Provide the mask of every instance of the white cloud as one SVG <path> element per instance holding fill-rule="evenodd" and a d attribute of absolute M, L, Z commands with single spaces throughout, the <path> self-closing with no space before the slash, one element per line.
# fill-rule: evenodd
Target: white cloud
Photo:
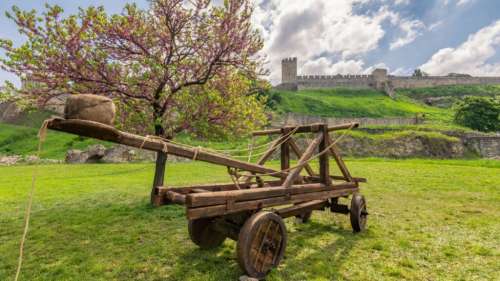
<path fill-rule="evenodd" d="M 280 62 L 282 58 L 294 56 L 299 57 L 299 66 L 302 62 L 305 66 L 298 73 L 307 74 L 344 72 L 357 73 L 363 70 L 363 63 L 359 57 L 377 48 L 380 41 L 386 34 L 381 25 L 388 20 L 394 25 L 401 22 L 399 15 L 385 7 L 369 15 L 360 15 L 353 12 L 354 5 L 370 0 L 318 0 L 314 1 L 294 0 L 256 0 L 254 22 L 261 32 L 265 43 L 263 53 L 267 55 L 271 72 L 270 79 L 274 84 L 280 81 Z M 394 0 L 400 4 L 404 4 L 406 0 Z M 332 57 L 336 58 L 340 61 L 333 61 Z M 314 73 L 308 72 L 314 69 Z"/>
<path fill-rule="evenodd" d="M 357 74 L 363 72 L 363 61 L 354 59 L 348 60 L 343 60 L 333 63 L 329 60 L 323 57 L 314 60 L 310 60 L 306 62 L 302 65 L 301 69 L 304 74 Z"/>
<path fill-rule="evenodd" d="M 443 1 L 443 5 L 447 6 L 448 5 L 452 3 L 453 3 L 457 6 L 464 6 L 471 3 L 475 2 L 477 0 L 441 0 Z"/>
<path fill-rule="evenodd" d="M 402 19 L 404 20 L 399 20 L 400 29 L 405 33 L 405 35 L 392 42 L 390 45 L 390 49 L 393 50 L 404 46 L 412 42 L 419 36 L 423 33 L 420 32 L 425 28 L 425 26 L 422 21 L 416 20 L 406 20 Z"/>
<path fill-rule="evenodd" d="M 438 51 L 424 64 L 420 68 L 424 71 L 434 75 L 444 75 L 452 72 L 459 73 L 467 73 L 473 75 L 500 75 L 500 64 L 494 64 L 488 63 L 488 59 L 492 58 L 500 48 L 500 20 L 488 26 L 483 28 L 474 34 L 470 35 L 466 41 L 456 48 L 445 48 Z"/>

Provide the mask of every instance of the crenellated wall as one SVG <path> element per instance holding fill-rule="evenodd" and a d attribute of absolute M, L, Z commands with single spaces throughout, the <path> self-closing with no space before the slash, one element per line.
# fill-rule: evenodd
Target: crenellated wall
<path fill-rule="evenodd" d="M 334 75 L 336 76 L 328 75 L 312 75 L 308 76 L 297 76 L 295 81 L 298 89 L 319 88 L 343 87 L 354 88 L 370 88 L 374 86 L 374 81 L 372 75 Z"/>
<path fill-rule="evenodd" d="M 438 76 L 416 77 L 394 76 L 388 75 L 386 69 L 376 69 L 369 75 L 354 75 L 350 74 L 346 75 L 297 75 L 297 58 L 287 58 L 282 60 L 282 83 L 276 87 L 280 89 L 295 90 L 317 88 L 333 88 L 337 87 L 354 88 L 374 88 L 384 91 L 392 97 L 394 93 L 394 89 L 401 88 L 414 88 L 429 87 L 447 85 L 477 85 L 500 84 L 500 77 L 483 77 L 461 76 Z"/>

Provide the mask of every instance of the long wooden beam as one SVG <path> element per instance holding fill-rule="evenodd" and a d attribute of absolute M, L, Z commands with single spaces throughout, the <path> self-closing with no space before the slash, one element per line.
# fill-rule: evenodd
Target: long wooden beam
<path fill-rule="evenodd" d="M 124 132 L 122 132 L 111 126 L 91 121 L 71 119 L 54 119 L 47 124 L 49 129 L 75 134 L 82 136 L 113 142 L 147 150 L 156 151 L 162 151 L 177 156 L 235 168 L 242 170 L 258 173 L 264 173 L 276 177 L 286 176 L 286 173 L 258 165 L 237 160 L 221 155 L 194 148 L 195 149 L 188 148 L 165 141 L 161 141 Z"/>
<path fill-rule="evenodd" d="M 236 202 L 231 204 L 225 204 L 195 208 L 188 208 L 186 214 L 188 219 L 194 219 L 208 217 L 214 217 L 249 210 L 253 210 L 270 207 L 287 204 L 300 203 L 307 201 L 318 200 L 324 200 L 328 198 L 331 198 L 350 195 L 359 190 L 356 186 L 351 188 L 338 188 L 327 191 L 306 193 L 287 196 L 287 195 L 263 199 L 240 202 Z"/>
<path fill-rule="evenodd" d="M 295 133 L 318 132 L 319 132 L 320 128 L 320 126 L 325 124 L 319 123 L 315 124 L 296 126 L 288 126 L 281 129 L 271 129 L 258 131 L 254 131 L 252 134 L 255 136 L 261 136 L 275 134 L 281 134 L 283 129 L 287 129 L 292 130 L 296 128 L 297 128 L 295 132 Z M 347 129 L 351 128 L 355 128 L 359 127 L 359 123 L 355 122 L 351 123 L 348 123 L 339 125 L 331 126 L 328 127 L 328 131 L 330 132 L 334 131 Z"/>
<path fill-rule="evenodd" d="M 345 188 L 352 188 L 356 187 L 356 183 L 351 183 L 348 182 L 336 184 L 331 186 L 327 186 L 321 183 L 304 184 L 294 185 L 288 188 L 282 186 L 276 187 L 272 187 L 251 189 L 233 190 L 216 192 L 196 193 L 186 194 L 186 206 L 191 208 L 215 205 L 224 204 L 230 201 L 238 202 L 245 201 L 262 199 L 280 196 L 301 194 L 306 193 L 326 191 Z"/>

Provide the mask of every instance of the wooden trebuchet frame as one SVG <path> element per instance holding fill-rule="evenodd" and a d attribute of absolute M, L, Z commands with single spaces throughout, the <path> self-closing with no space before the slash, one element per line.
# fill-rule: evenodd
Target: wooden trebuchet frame
<path fill-rule="evenodd" d="M 333 212 L 351 215 L 351 223 L 355 223 L 354 230 L 359 231 L 363 229 L 366 223 L 366 204 L 363 197 L 357 196 L 353 207 L 339 204 L 339 198 L 359 193 L 359 182 L 367 182 L 362 178 L 352 177 L 339 152 L 334 139 L 328 134 L 330 132 L 355 128 L 360 124 L 352 123 L 329 127 L 325 124 L 315 124 L 300 126 L 292 126 L 255 132 L 254 136 L 281 134 L 260 157 L 256 163 L 244 162 L 207 149 L 191 147 L 175 143 L 158 137 L 140 136 L 121 131 L 111 126 L 85 120 L 51 119 L 46 126 L 50 129 L 70 133 L 157 152 L 165 156 L 169 154 L 190 159 L 228 167 L 232 183 L 198 185 L 179 187 L 168 187 L 163 184 L 163 178 L 159 179 L 155 176 L 152 198 L 153 205 L 177 204 L 185 206 L 188 220 L 191 240 L 201 247 L 211 247 L 219 245 L 226 237 L 237 240 L 244 238 L 242 244 L 238 246 L 238 259 L 254 258 L 263 261 L 266 257 L 266 243 L 273 246 L 272 237 L 287 237 L 282 232 L 284 226 L 275 215 L 256 215 L 265 209 L 276 208 L 271 210 L 281 218 L 299 216 L 328 208 Z M 303 152 L 293 136 L 301 133 L 311 133 L 315 136 Z M 253 227 L 261 225 L 276 225 L 281 227 L 280 233 L 270 234 L 271 240 L 266 240 L 268 232 L 261 233 Z M 240 265 L 248 273 L 260 278 L 267 273 L 251 266 L 248 260 L 239 260 Z M 279 150 L 281 170 L 277 170 L 263 165 Z M 260 244 L 257 253 L 262 256 L 252 257 L 255 250 L 251 250 L 254 232 L 259 233 Z M 334 159 L 342 175 L 330 175 L 330 156 Z M 314 159 L 319 161 L 319 171 L 315 172 L 311 163 Z M 282 241 L 282 248 L 274 250 L 274 255 L 281 255 L 286 243 Z M 295 154 L 298 160 L 292 166 L 291 153 Z M 269 266 L 262 266 L 263 270 L 269 270 Z M 246 229 L 249 233 L 240 233 Z M 305 169 L 306 175 L 300 174 Z"/>

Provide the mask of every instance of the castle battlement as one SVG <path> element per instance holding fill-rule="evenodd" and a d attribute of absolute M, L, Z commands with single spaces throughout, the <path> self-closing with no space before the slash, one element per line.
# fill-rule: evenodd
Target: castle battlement
<path fill-rule="evenodd" d="M 447 76 L 425 76 L 421 77 L 389 75 L 387 69 L 376 69 L 370 74 L 357 74 L 315 75 L 297 75 L 297 57 L 282 59 L 282 84 L 277 87 L 279 88 L 292 90 L 312 88 L 333 88 L 337 87 L 350 88 L 373 88 L 382 90 L 392 96 L 393 90 L 397 88 L 413 88 L 430 87 L 444 85 L 470 85 L 477 84 L 481 85 L 496 84 L 500 84 L 500 77 L 475 77 L 467 75 L 463 75 L 451 74 Z"/>

